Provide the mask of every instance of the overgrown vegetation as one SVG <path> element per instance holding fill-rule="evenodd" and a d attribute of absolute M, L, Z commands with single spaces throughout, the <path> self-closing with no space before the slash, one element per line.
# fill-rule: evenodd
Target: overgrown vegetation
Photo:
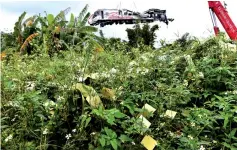
<path fill-rule="evenodd" d="M 147 134 L 156 141 L 156 149 L 173 150 L 178 149 L 182 150 L 227 149 L 233 150 L 237 149 L 237 101 L 237 52 L 223 45 L 223 37 L 211 38 L 201 41 L 196 38 L 192 38 L 187 35 L 170 44 L 163 43 L 162 47 L 158 49 L 153 48 L 151 43 L 140 41 L 139 46 L 133 45 L 115 38 L 107 39 L 103 36 L 97 37 L 92 33 L 98 29 L 91 27 L 86 27 L 85 20 L 90 15 L 86 15 L 87 5 L 80 14 L 77 20 L 72 13 L 70 20 L 67 24 L 63 18 L 66 12 L 62 10 L 57 18 L 49 14 L 45 17 L 35 17 L 32 22 L 36 24 L 37 19 L 42 25 L 30 31 L 18 27 L 23 23 L 24 14 L 19 18 L 14 34 L 4 34 L 1 40 L 3 44 L 1 48 L 7 53 L 1 62 L 1 149 L 6 150 L 25 149 L 30 150 L 73 149 L 107 150 L 111 149 L 118 150 L 122 149 L 137 150 L 144 149 L 144 145 L 140 143 Z M 29 49 L 27 54 L 19 55 L 20 48 L 28 36 L 36 32 L 40 35 L 31 40 L 25 48 Z M 146 112 L 143 107 L 146 103 L 156 109 L 153 113 Z M 141 114 L 151 123 L 148 128 L 143 124 Z M 176 115 L 166 114 L 167 110 L 175 111 Z M 149 29 L 146 24 L 143 28 Z M 153 32 L 149 30 L 151 36 Z"/>

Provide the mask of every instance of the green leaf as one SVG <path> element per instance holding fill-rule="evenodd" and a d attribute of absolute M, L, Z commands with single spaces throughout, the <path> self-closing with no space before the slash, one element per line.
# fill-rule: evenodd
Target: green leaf
<path fill-rule="evenodd" d="M 6 125 L 1 125 L 0 129 L 1 128 L 2 129 L 4 129 L 10 126 Z"/>
<path fill-rule="evenodd" d="M 68 25 L 70 27 L 74 27 L 75 22 L 75 18 L 73 13 L 71 13 L 70 21 Z"/>
<path fill-rule="evenodd" d="M 49 26 L 53 24 L 54 19 L 54 15 L 52 14 L 48 14 L 47 17 L 48 24 Z"/>
<path fill-rule="evenodd" d="M 223 145 L 228 148 L 231 148 L 231 145 L 230 145 L 225 142 L 224 141 Z"/>
<path fill-rule="evenodd" d="M 86 119 L 85 127 L 87 127 L 90 121 L 91 121 L 91 117 L 90 117 Z"/>
<path fill-rule="evenodd" d="M 88 7 L 88 3 L 82 10 L 79 15 L 78 18 L 77 25 L 78 27 L 81 23 L 87 11 L 89 6 Z"/>
<path fill-rule="evenodd" d="M 122 113 L 118 110 L 118 111 L 115 112 L 114 115 L 116 118 L 124 118 L 126 115 Z"/>
<path fill-rule="evenodd" d="M 37 116 L 45 120 L 46 120 L 46 117 L 45 116 L 41 114 L 37 114 L 36 116 Z"/>
<path fill-rule="evenodd" d="M 231 131 L 230 136 L 231 138 L 234 137 L 237 130 L 237 128 L 235 128 Z"/>
<path fill-rule="evenodd" d="M 106 146 L 105 145 L 105 141 L 106 142 L 104 138 L 100 138 L 99 141 L 102 147 Z"/>
<path fill-rule="evenodd" d="M 229 121 L 229 116 L 226 114 L 224 118 L 224 124 L 223 126 L 226 130 L 226 127 Z"/>
<path fill-rule="evenodd" d="M 114 120 L 115 122 L 115 118 L 110 116 L 107 120 L 107 122 L 111 125 L 115 125 Z"/>
<path fill-rule="evenodd" d="M 112 139 L 110 142 L 114 150 L 117 150 L 118 144 L 117 145 L 117 140 L 116 139 Z"/>
<path fill-rule="evenodd" d="M 133 140 L 126 135 L 122 134 L 122 136 L 121 134 L 119 138 L 124 144 L 124 142 L 128 142 Z"/>
<path fill-rule="evenodd" d="M 112 134 L 110 133 L 113 132 L 112 130 L 107 127 L 105 127 L 104 130 L 108 136 Z"/>

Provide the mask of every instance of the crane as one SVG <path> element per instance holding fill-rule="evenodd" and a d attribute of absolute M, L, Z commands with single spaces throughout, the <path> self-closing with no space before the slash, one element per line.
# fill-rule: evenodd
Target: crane
<path fill-rule="evenodd" d="M 229 15 L 226 9 L 226 5 L 224 2 L 224 7 L 220 1 L 208 1 L 209 8 L 211 17 L 213 24 L 215 35 L 218 35 L 220 31 L 219 27 L 217 26 L 216 17 L 217 15 L 217 17 L 221 23 L 231 40 L 236 41 L 237 41 L 237 28 L 232 20 Z"/>

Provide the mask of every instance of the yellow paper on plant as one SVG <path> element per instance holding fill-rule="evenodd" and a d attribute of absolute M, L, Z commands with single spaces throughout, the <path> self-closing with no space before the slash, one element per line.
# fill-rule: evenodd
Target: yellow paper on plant
<path fill-rule="evenodd" d="M 144 126 L 148 129 L 149 128 L 151 124 L 145 117 L 141 115 L 139 118 L 141 119 Z"/>
<path fill-rule="evenodd" d="M 167 110 L 165 114 L 165 116 L 170 118 L 173 119 L 177 113 L 177 112 L 169 110 Z"/>
<path fill-rule="evenodd" d="M 141 142 L 142 145 L 148 150 L 153 150 L 157 144 L 157 141 L 152 138 L 153 137 L 149 136 L 146 135 Z"/>
<path fill-rule="evenodd" d="M 140 115 L 139 113 L 139 117 L 141 114 L 145 117 L 148 117 L 150 113 L 153 113 L 157 110 L 148 104 L 145 104 L 142 109 L 143 109 L 143 111 Z"/>

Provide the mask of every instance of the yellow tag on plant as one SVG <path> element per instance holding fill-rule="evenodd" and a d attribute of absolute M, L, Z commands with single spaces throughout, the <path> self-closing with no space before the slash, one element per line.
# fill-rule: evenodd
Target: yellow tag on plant
<path fill-rule="evenodd" d="M 141 142 L 142 145 L 148 150 L 153 150 L 157 144 L 157 141 L 152 138 L 153 137 L 149 136 L 146 135 Z"/>
<path fill-rule="evenodd" d="M 169 110 L 167 110 L 165 114 L 165 117 L 168 117 L 172 119 L 174 118 L 177 112 Z"/>
<path fill-rule="evenodd" d="M 149 128 L 151 124 L 145 117 L 141 115 L 139 118 L 141 119 L 144 126 L 148 129 Z"/>
<path fill-rule="evenodd" d="M 149 117 L 149 114 L 152 114 L 157 110 L 148 104 L 145 104 L 142 109 L 143 109 L 142 115 L 145 117 Z"/>

